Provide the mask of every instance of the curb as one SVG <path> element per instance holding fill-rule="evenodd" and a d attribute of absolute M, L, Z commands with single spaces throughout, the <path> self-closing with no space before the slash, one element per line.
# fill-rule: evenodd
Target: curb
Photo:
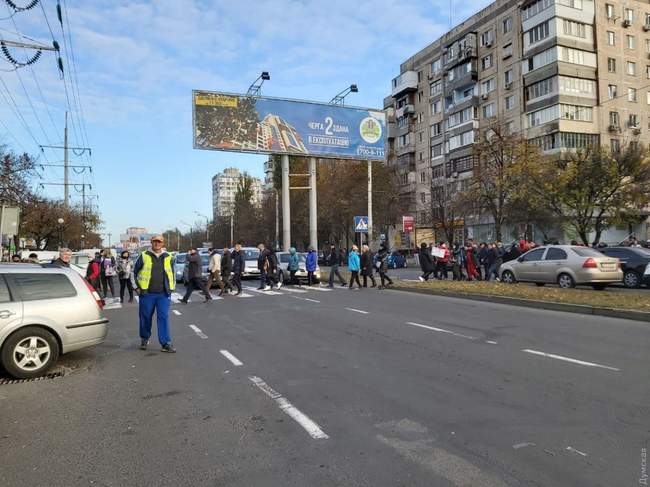
<path fill-rule="evenodd" d="M 426 289 L 408 288 L 403 288 L 398 286 L 393 288 L 393 290 L 421 294 L 495 303 L 523 307 L 565 312 L 579 314 L 592 315 L 619 318 L 650 323 L 650 312 L 638 311 L 613 308 L 602 308 L 585 305 L 538 301 L 521 298 L 506 297 L 481 294 L 470 294 L 436 291 Z"/>

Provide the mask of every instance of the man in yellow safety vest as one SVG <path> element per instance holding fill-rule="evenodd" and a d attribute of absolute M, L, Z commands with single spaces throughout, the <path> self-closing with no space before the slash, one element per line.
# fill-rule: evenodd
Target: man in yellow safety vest
<path fill-rule="evenodd" d="M 169 322 L 169 312 L 171 301 L 171 294 L 175 287 L 175 277 L 173 269 L 173 257 L 163 250 L 164 237 L 158 235 L 151 239 L 152 249 L 142 253 L 137 260 L 134 268 L 133 279 L 134 287 L 139 296 L 139 331 L 141 340 L 140 349 L 146 350 L 151 335 L 153 315 L 156 311 L 158 337 L 163 352 L 172 353 L 176 352 L 171 340 Z"/>

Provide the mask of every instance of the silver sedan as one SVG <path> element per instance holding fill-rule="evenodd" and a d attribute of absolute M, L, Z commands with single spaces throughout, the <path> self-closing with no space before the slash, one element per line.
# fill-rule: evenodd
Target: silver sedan
<path fill-rule="evenodd" d="M 586 247 L 566 245 L 552 245 L 533 249 L 521 256 L 516 260 L 504 263 L 499 270 L 501 280 L 506 283 L 513 283 L 518 281 L 533 282 L 539 286 L 551 283 L 556 283 L 562 288 L 572 288 L 578 285 L 589 285 L 598 290 L 604 289 L 607 285 L 620 282 L 623 276 L 619 260 L 615 258 L 611 258 L 594 249 Z"/>

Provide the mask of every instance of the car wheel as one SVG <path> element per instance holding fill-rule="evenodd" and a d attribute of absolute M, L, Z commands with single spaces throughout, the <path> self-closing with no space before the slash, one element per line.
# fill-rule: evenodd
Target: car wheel
<path fill-rule="evenodd" d="M 623 282 L 626 288 L 636 288 L 640 287 L 640 283 L 641 281 L 639 276 L 636 272 L 632 271 L 626 271 L 623 278 Z"/>
<path fill-rule="evenodd" d="M 545 285 L 545 283 L 541 283 L 537 282 L 534 284 L 538 287 L 544 287 Z"/>
<path fill-rule="evenodd" d="M 516 279 L 512 271 L 507 270 L 505 271 L 504 271 L 501 277 L 501 281 L 507 284 L 512 284 L 516 283 Z"/>
<path fill-rule="evenodd" d="M 602 290 L 606 289 L 607 285 L 608 284 L 598 283 L 596 284 L 592 284 L 592 288 L 595 290 Z"/>
<path fill-rule="evenodd" d="M 55 363 L 59 355 L 59 346 L 55 337 L 47 330 L 37 327 L 25 327 L 13 333 L 5 342 L 0 353 L 3 367 L 11 376 L 21 379 L 29 379 L 41 376 Z"/>
<path fill-rule="evenodd" d="M 574 279 L 568 274 L 564 273 L 563 273 L 558 276 L 557 282 L 560 288 L 567 289 L 571 288 L 575 288 L 576 284 Z"/>

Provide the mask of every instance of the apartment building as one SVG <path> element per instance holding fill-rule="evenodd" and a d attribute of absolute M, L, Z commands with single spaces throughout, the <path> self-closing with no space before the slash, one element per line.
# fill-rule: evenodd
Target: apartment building
<path fill-rule="evenodd" d="M 230 216 L 234 209 L 235 197 L 240 180 L 244 174 L 239 171 L 239 169 L 231 167 L 224 169 L 224 171 L 213 176 L 212 181 L 213 209 L 214 218 Z M 253 178 L 253 195 L 252 204 L 259 205 L 261 201 L 262 183 L 259 178 Z"/>
<path fill-rule="evenodd" d="M 626 144 L 650 141 L 650 2 L 646 0 L 497 0 L 402 63 L 399 76 L 392 80 L 391 95 L 384 100 L 388 123 L 388 163 L 396 168 L 400 185 L 400 195 L 416 221 L 415 244 L 419 235 L 428 237 L 436 231 L 436 215 L 431 196 L 461 190 L 471 176 L 474 162 L 473 149 L 481 134 L 497 121 L 502 131 L 522 134 L 537 143 L 546 154 L 557 154 L 599 144 L 619 148 Z M 492 221 L 484 214 L 473 221 L 458 221 L 459 236 L 488 240 L 494 238 Z M 646 226 L 638 230 L 642 236 L 648 231 Z M 619 230 L 625 237 L 628 228 Z"/>

